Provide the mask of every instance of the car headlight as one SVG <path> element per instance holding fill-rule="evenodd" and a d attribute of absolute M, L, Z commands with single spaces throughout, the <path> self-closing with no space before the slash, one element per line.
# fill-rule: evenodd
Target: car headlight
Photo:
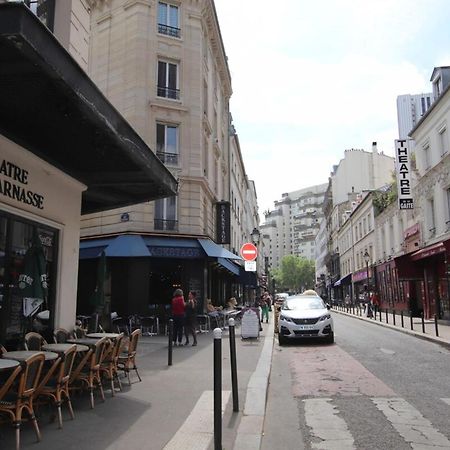
<path fill-rule="evenodd" d="M 319 318 L 319 321 L 323 321 L 331 318 L 331 315 L 330 314 L 326 314 Z"/>
<path fill-rule="evenodd" d="M 280 315 L 280 320 L 289 321 L 287 322 L 292 322 L 292 319 L 286 316 L 282 315 Z"/>

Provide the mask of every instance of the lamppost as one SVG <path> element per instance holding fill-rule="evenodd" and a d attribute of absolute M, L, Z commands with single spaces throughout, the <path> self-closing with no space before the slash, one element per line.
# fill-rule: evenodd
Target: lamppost
<path fill-rule="evenodd" d="M 253 244 L 254 244 L 257 248 L 260 241 L 260 231 L 255 227 L 251 233 L 250 236 Z M 256 283 L 257 288 L 256 293 L 256 294 L 259 298 L 260 295 L 259 286 L 258 280 Z M 256 272 L 256 276 L 258 277 L 258 272 Z"/>
<path fill-rule="evenodd" d="M 370 255 L 367 250 L 366 250 L 363 256 L 364 259 L 366 264 L 366 272 L 367 282 L 367 286 L 368 296 L 370 292 L 370 286 L 369 269 Z"/>

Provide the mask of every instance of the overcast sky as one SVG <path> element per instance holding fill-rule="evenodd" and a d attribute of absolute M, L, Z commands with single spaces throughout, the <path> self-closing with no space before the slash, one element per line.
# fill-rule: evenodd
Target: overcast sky
<path fill-rule="evenodd" d="M 378 141 L 378 149 L 390 155 L 394 154 L 394 141 L 397 137 L 396 96 L 404 94 L 415 94 L 432 91 L 429 80 L 434 66 L 450 65 L 450 1 L 445 0 L 242 0 L 215 0 L 222 34 L 232 76 L 233 94 L 231 101 L 231 110 L 249 178 L 255 180 L 261 221 L 265 210 L 273 208 L 273 202 L 281 198 L 280 194 L 327 182 L 332 166 L 343 158 L 345 148 L 361 148 L 371 150 L 372 141 Z"/>

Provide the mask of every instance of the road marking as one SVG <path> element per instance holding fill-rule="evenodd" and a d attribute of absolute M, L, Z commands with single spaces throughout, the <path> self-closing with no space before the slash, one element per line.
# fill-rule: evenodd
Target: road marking
<path fill-rule="evenodd" d="M 393 355 L 396 353 L 395 351 L 383 348 L 380 348 L 380 351 L 386 354 Z"/>
<path fill-rule="evenodd" d="M 441 398 L 442 401 L 449 405 L 450 405 L 450 398 Z"/>
<path fill-rule="evenodd" d="M 327 450 L 355 450 L 354 440 L 348 428 L 346 423 L 342 418 L 338 416 L 339 411 L 336 406 L 331 404 L 332 399 L 328 398 L 317 398 L 315 399 L 305 399 L 305 418 L 307 426 L 311 429 L 312 440 L 311 445 L 312 449 Z"/>
<path fill-rule="evenodd" d="M 177 432 L 164 448 L 164 450 L 207 450 L 211 443 L 214 433 L 214 425 L 213 421 L 214 415 L 214 408 L 213 391 L 204 391 L 200 398 L 193 409 L 190 414 Z M 222 391 L 222 417 L 231 395 L 231 391 Z"/>
<path fill-rule="evenodd" d="M 376 406 L 384 415 L 405 441 L 411 445 L 412 449 L 450 449 L 450 441 L 443 435 L 433 427 L 430 421 L 423 417 L 421 413 L 405 400 L 401 398 L 371 398 Z"/>

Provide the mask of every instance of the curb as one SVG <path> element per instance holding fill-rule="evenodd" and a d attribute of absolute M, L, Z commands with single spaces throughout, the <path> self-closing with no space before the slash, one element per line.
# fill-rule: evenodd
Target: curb
<path fill-rule="evenodd" d="M 274 321 L 272 316 L 270 316 L 269 325 L 265 330 L 263 349 L 262 350 L 255 370 L 250 379 L 248 384 L 242 417 L 236 433 L 236 438 L 234 443 L 233 450 L 259 450 L 261 444 L 265 414 L 268 387 L 271 368 L 272 355 L 274 344 L 273 333 L 274 335 Z"/>
<path fill-rule="evenodd" d="M 450 341 L 444 339 L 436 336 L 434 336 L 405 328 L 403 328 L 382 322 L 360 316 L 356 316 L 352 314 L 332 309 L 333 312 L 353 318 L 373 324 L 387 328 L 425 340 L 433 342 L 442 346 L 450 349 Z"/>

